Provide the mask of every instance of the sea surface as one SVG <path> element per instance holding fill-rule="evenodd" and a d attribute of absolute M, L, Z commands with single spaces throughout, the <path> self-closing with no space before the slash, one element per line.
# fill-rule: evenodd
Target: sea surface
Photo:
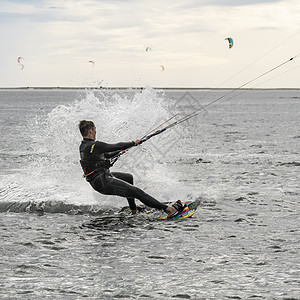
<path fill-rule="evenodd" d="M 88 89 L 84 90 L 32 89 L 0 90 L 0 273 L 0 299 L 300 299 L 299 244 L 300 154 L 300 90 L 156 90 L 149 87 L 141 90 Z M 118 213 L 127 204 L 124 198 L 96 194 L 83 178 L 79 163 L 78 149 L 81 139 L 77 125 L 81 119 L 95 120 L 98 140 L 112 143 L 140 138 L 165 121 L 172 118 L 165 126 L 197 109 L 198 115 L 165 131 L 141 145 L 130 150 L 117 161 L 111 170 L 129 172 L 134 175 L 135 184 L 159 200 L 166 201 L 201 199 L 201 204 L 193 218 L 172 222 L 158 221 L 146 215 L 125 216 Z"/>

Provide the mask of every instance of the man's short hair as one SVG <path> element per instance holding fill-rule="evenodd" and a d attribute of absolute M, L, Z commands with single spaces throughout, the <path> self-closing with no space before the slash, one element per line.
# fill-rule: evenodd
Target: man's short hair
<path fill-rule="evenodd" d="M 91 121 L 81 120 L 79 123 L 79 129 L 81 133 L 81 134 L 83 137 L 88 135 L 88 132 L 89 130 L 94 128 L 95 126 L 93 122 Z"/>

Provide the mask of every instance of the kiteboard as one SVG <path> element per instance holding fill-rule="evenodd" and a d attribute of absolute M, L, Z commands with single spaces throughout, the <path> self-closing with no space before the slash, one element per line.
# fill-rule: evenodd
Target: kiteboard
<path fill-rule="evenodd" d="M 153 216 L 155 219 L 165 221 L 172 221 L 184 219 L 193 216 L 197 209 L 200 204 L 200 200 L 196 200 L 194 201 L 189 201 L 181 202 L 185 205 L 184 206 L 183 210 L 174 216 L 170 217 L 164 212 L 156 209 L 145 206 L 144 205 L 139 207 L 138 208 L 139 213 L 140 213 Z M 131 214 L 132 210 L 127 206 L 121 209 L 120 213 L 125 214 Z"/>

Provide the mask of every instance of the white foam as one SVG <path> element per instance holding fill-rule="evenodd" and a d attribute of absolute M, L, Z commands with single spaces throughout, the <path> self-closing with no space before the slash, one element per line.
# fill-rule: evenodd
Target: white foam
<path fill-rule="evenodd" d="M 175 113 L 172 100 L 166 98 L 163 92 L 149 88 L 139 91 L 89 91 L 80 99 L 76 99 L 70 104 L 57 106 L 49 113 L 46 120 L 36 120 L 32 137 L 37 155 L 30 163 L 27 170 L 23 173 L 14 175 L 17 186 L 14 190 L 15 199 L 20 200 L 49 201 L 53 200 L 77 204 L 93 204 L 114 201 L 111 197 L 101 195 L 96 196 L 89 184 L 82 177 L 82 172 L 79 162 L 79 146 L 81 138 L 78 128 L 79 121 L 83 119 L 93 120 L 97 128 L 97 139 L 109 143 L 116 143 L 122 141 L 130 141 L 140 138 L 152 129 L 169 118 Z M 115 165 L 111 171 L 121 171 L 133 173 L 135 180 L 135 184 L 161 201 L 170 201 L 173 196 L 178 195 L 178 190 L 174 192 L 174 186 L 179 184 L 175 174 L 171 174 L 167 162 L 171 158 L 180 155 L 180 141 L 176 140 L 176 136 L 171 129 L 159 136 L 155 137 L 138 147 L 133 148 L 123 155 Z M 121 199 L 115 198 L 116 203 L 121 203 Z M 123 199 L 123 206 L 127 203 Z"/>

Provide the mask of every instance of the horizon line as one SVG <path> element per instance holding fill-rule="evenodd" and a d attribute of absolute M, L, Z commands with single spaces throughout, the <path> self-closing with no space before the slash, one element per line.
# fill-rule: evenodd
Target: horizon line
<path fill-rule="evenodd" d="M 75 90 L 80 90 L 80 89 L 84 90 L 88 89 L 93 90 L 103 90 L 107 89 L 120 90 L 124 90 L 124 89 L 128 90 L 132 89 L 136 90 L 143 90 L 147 88 L 148 87 L 121 87 L 123 86 L 117 87 L 102 87 L 104 86 L 96 87 L 85 86 L 79 87 L 80 86 L 75 87 L 67 86 L 32 86 L 24 87 L 26 86 L 22 87 L 0 87 L 0 90 L 17 90 L 15 89 L 21 90 L 32 89 L 36 90 L 40 89 L 44 90 L 51 89 L 70 90 L 74 89 Z M 224 88 L 220 87 L 219 88 L 205 87 L 150 87 L 154 89 L 173 90 L 238 90 L 292 90 L 299 90 L 300 88 L 280 88 L 282 87 L 274 88 L 240 88 L 228 87 Z"/>

